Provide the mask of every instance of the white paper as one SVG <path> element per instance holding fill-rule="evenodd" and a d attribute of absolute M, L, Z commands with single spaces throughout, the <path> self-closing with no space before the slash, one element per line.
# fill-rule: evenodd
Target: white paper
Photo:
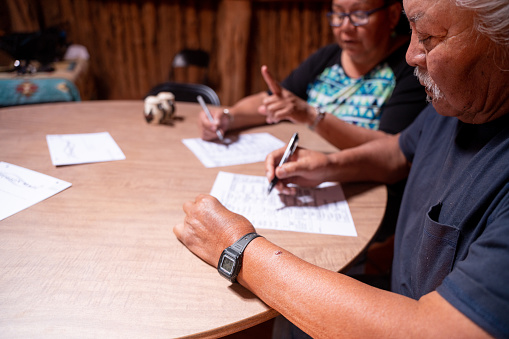
<path fill-rule="evenodd" d="M 249 134 L 241 134 L 237 140 L 233 140 L 229 138 L 225 138 L 223 142 L 209 142 L 198 138 L 190 139 L 183 139 L 182 142 L 195 154 L 206 168 L 215 167 L 236 165 L 249 163 L 262 162 L 270 152 L 285 146 L 285 143 L 268 133 L 253 133 Z"/>
<path fill-rule="evenodd" d="M 357 236 L 355 226 L 344 194 L 340 185 L 329 183 L 316 188 L 307 189 L 299 188 L 297 196 L 287 196 L 279 194 L 275 189 L 267 196 L 268 181 L 265 177 L 236 174 L 224 172 L 219 172 L 212 189 L 211 194 L 230 210 L 245 217 L 257 228 L 350 236 Z"/>
<path fill-rule="evenodd" d="M 62 180 L 21 167 L 4 162 L 0 162 L 0 221 L 14 214 L 54 195 L 71 186 L 71 184 Z"/>
<path fill-rule="evenodd" d="M 125 156 L 119 147 L 108 132 L 103 132 L 99 133 L 76 134 L 54 135 L 47 135 L 46 137 L 52 162 L 56 166 L 78 164 L 100 162 L 120 160 L 124 160 Z"/>

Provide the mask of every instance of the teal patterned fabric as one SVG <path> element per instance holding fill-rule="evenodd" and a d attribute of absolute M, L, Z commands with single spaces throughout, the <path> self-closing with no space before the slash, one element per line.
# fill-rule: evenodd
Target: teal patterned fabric
<path fill-rule="evenodd" d="M 396 85 L 395 76 L 392 70 L 386 62 L 377 66 L 370 72 L 360 78 L 354 79 L 345 74 L 343 68 L 338 65 L 333 66 L 325 69 L 315 81 L 308 86 L 308 103 L 313 106 L 318 107 L 323 107 L 328 112 L 347 122 L 370 129 L 378 130 L 381 114 L 381 108 L 390 97 Z"/>
<path fill-rule="evenodd" d="M 81 101 L 79 90 L 71 81 L 63 78 L 39 78 L 22 77 L 11 79 L 0 79 L 0 107 L 29 104 L 55 102 Z"/>

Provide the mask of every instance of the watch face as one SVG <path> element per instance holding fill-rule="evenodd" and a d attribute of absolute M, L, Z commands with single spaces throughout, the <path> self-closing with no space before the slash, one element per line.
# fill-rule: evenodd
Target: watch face
<path fill-rule="evenodd" d="M 230 258 L 231 257 L 225 256 L 224 256 L 220 266 L 223 270 L 230 274 L 233 272 L 235 261 Z"/>

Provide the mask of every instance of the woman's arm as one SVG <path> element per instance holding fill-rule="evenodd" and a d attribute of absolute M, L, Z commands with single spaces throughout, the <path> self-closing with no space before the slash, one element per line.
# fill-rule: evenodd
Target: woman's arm
<path fill-rule="evenodd" d="M 268 93 L 264 91 L 244 98 L 240 100 L 233 106 L 229 110 L 232 117 L 232 122 L 228 128 L 230 130 L 255 126 L 258 126 L 266 124 L 265 117 L 259 113 L 259 108 L 262 104 L 264 98 L 268 96 Z"/>
<path fill-rule="evenodd" d="M 198 122 L 201 133 L 201 138 L 205 140 L 212 140 L 217 139 L 216 130 L 220 130 L 223 134 L 227 131 L 236 129 L 262 125 L 266 123 L 264 116 L 258 113 L 258 110 L 264 99 L 268 94 L 265 92 L 261 92 L 246 97 L 240 100 L 233 106 L 228 108 L 230 114 L 225 114 L 223 108 L 216 108 L 210 107 L 210 112 L 214 119 L 214 123 L 210 121 L 204 111 L 200 111 Z"/>

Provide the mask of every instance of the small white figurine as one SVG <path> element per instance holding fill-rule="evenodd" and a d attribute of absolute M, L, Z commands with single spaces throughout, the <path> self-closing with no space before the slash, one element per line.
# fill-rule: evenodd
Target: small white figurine
<path fill-rule="evenodd" d="M 174 95 L 170 92 L 161 92 L 154 96 L 147 96 L 144 101 L 144 114 L 145 118 L 148 123 L 163 124 L 173 124 L 173 119 L 175 111 Z"/>

